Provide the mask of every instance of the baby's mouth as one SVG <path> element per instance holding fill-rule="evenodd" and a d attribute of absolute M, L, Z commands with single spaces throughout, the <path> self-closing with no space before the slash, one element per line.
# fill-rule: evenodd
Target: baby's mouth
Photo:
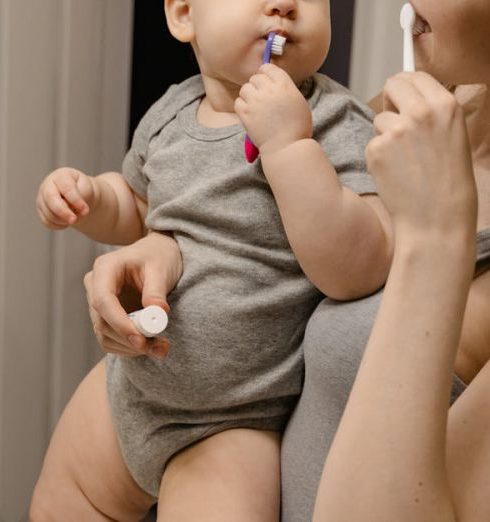
<path fill-rule="evenodd" d="M 270 33 L 273 32 L 278 35 L 283 37 L 286 38 L 286 39 L 289 43 L 291 40 L 290 34 L 286 31 L 282 29 L 274 29 L 267 31 L 262 37 L 262 39 L 267 40 Z"/>
<path fill-rule="evenodd" d="M 426 33 L 431 33 L 432 31 L 430 24 L 424 19 L 421 16 L 417 14 L 415 23 L 413 29 L 413 35 L 415 36 L 419 36 Z"/>

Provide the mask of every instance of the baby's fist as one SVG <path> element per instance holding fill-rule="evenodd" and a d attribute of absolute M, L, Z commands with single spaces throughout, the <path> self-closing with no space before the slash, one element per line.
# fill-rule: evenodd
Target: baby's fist
<path fill-rule="evenodd" d="M 48 228 L 58 230 L 76 224 L 80 219 L 88 214 L 95 197 L 95 184 L 94 179 L 77 170 L 70 168 L 60 168 L 48 175 L 40 185 L 36 200 L 36 208 L 42 223 Z"/>
<path fill-rule="evenodd" d="M 263 64 L 257 73 L 250 78 L 249 82 L 242 86 L 239 96 L 235 102 L 235 110 L 247 130 L 249 135 L 262 154 L 277 151 L 299 140 L 311 138 L 313 134 L 312 116 L 308 103 L 287 72 L 272 64 Z"/>

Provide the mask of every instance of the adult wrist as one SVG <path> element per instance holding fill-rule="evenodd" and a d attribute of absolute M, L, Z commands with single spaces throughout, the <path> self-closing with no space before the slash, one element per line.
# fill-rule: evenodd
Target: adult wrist
<path fill-rule="evenodd" d="M 440 230 L 408 230 L 401 228 L 395 229 L 395 253 L 394 262 L 401 262 L 405 264 L 431 263 L 436 271 L 441 264 L 448 266 L 453 264 L 463 270 L 465 266 L 470 270 L 474 265 L 476 258 L 476 235 L 474 231 L 462 227 L 449 232 Z"/>

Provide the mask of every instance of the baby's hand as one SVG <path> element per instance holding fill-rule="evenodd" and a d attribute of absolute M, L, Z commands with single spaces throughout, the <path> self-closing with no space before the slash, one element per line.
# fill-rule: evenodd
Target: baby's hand
<path fill-rule="evenodd" d="M 272 64 L 263 64 L 256 74 L 251 77 L 248 83 L 242 86 L 239 96 L 235 102 L 235 111 L 246 128 L 249 135 L 262 154 L 279 150 L 299 140 L 311 138 L 313 133 L 313 128 L 311 112 L 307 102 L 290 77 L 285 71 Z"/>
<path fill-rule="evenodd" d="M 62 229 L 75 224 L 89 213 L 91 205 L 95 198 L 95 183 L 94 179 L 77 170 L 69 168 L 60 168 L 48 175 L 40 185 L 36 200 L 36 207 L 42 223 L 48 228 L 56 230 Z"/>

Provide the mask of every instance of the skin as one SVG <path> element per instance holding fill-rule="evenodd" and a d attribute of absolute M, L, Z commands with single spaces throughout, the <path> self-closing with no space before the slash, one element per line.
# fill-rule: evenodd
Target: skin
<path fill-rule="evenodd" d="M 482 83 L 482 64 L 487 64 L 490 53 L 490 43 L 486 37 L 490 21 L 490 15 L 487 4 L 481 0 L 446 0 L 443 10 L 438 0 L 412 0 L 412 4 L 418 14 L 430 24 L 431 32 L 420 36 L 416 38 L 416 64 L 417 68 L 428 72 L 444 83 L 456 85 L 478 83 Z"/>
<path fill-rule="evenodd" d="M 368 147 L 367 155 L 381 195 L 392 216 L 396 239 L 394 260 L 381 305 L 356 381 L 324 468 L 313 520 L 362 521 L 381 520 L 414 521 L 475 522 L 490 519 L 490 504 L 486 485 L 490 469 L 490 418 L 486 404 L 490 388 L 490 330 L 488 326 L 490 271 L 473 280 L 475 231 L 490 226 L 489 192 L 490 160 L 489 104 L 482 88 L 460 88 L 454 98 L 432 78 L 423 73 L 396 75 L 384 88 L 384 111 L 375 120 L 377 136 Z M 434 32 L 416 38 L 417 63 L 449 83 L 470 81 L 488 84 L 490 59 L 485 35 L 490 17 L 490 5 L 484 0 L 448 1 L 442 11 L 434 0 L 413 1 L 418 13 L 429 22 Z M 469 386 L 448 412 L 447 408 L 452 374 L 455 370 Z M 354 503 L 351 492 L 356 491 Z"/>

